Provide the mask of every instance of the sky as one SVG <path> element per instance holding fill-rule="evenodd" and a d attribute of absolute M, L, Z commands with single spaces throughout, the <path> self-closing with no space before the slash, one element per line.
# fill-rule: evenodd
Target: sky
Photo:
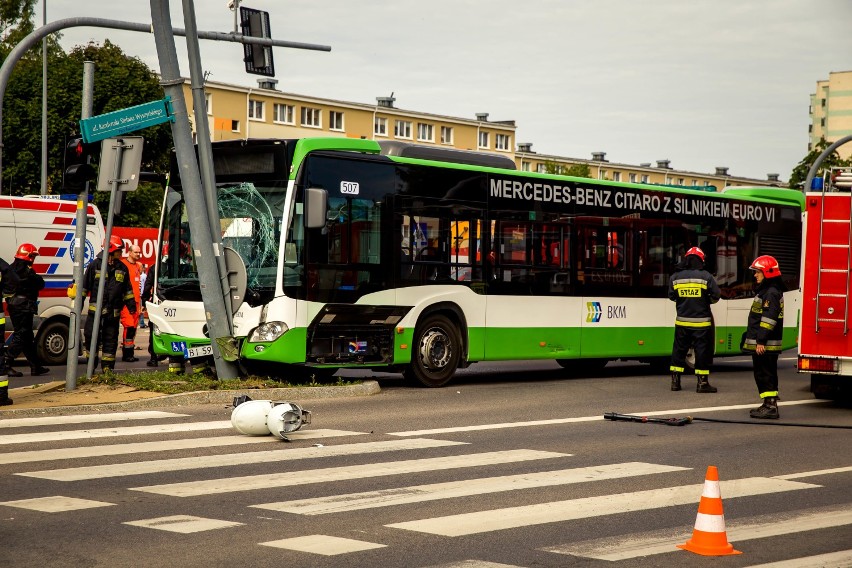
<path fill-rule="evenodd" d="M 545 0 L 244 0 L 241 5 L 269 12 L 273 39 L 331 46 L 330 52 L 274 47 L 276 77 L 280 91 L 368 104 L 393 93 L 396 108 L 473 119 L 477 113 L 489 113 L 489 120 L 515 120 L 517 143 L 532 143 L 532 150 L 544 154 L 590 159 L 592 152 L 604 152 L 610 162 L 633 164 L 670 160 L 673 169 L 712 173 L 716 167 L 728 167 L 731 175 L 765 179 L 770 172 L 786 178 L 807 153 L 810 96 L 830 72 L 852 70 L 852 3 L 847 0 Z M 74 17 L 91 17 L 150 24 L 150 3 L 137 0 L 41 0 L 36 6 L 36 24 L 41 25 L 46 1 L 48 22 Z M 61 43 L 66 49 L 93 41 L 101 44 L 106 38 L 159 71 L 154 35 L 89 27 L 65 29 Z M 260 76 L 245 73 L 240 44 L 201 40 L 201 64 L 211 80 L 255 87 Z M 197 30 L 233 32 L 234 16 L 226 0 L 195 0 Z M 193 0 L 170 0 L 173 27 L 185 28 L 183 5 Z M 176 37 L 181 74 L 190 75 L 184 38 Z"/>

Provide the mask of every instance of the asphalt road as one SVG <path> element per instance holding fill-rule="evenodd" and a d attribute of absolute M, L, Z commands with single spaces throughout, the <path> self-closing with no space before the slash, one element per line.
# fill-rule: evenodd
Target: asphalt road
<path fill-rule="evenodd" d="M 693 422 L 682 427 L 602 420 L 604 412 L 744 421 L 757 400 L 749 362 L 745 358 L 716 364 L 711 381 L 721 390 L 714 395 L 669 391 L 667 377 L 649 376 L 647 366 L 620 364 L 595 377 L 573 378 L 551 363 L 517 363 L 471 367 L 446 389 L 406 389 L 397 378 L 378 376 L 383 391 L 375 396 L 303 402 L 314 420 L 284 442 L 240 436 L 230 427 L 230 408 L 216 405 L 163 409 L 165 415 L 97 414 L 74 418 L 0 421 L 0 532 L 5 566 L 277 566 L 392 567 L 707 566 L 709 561 L 736 568 L 792 560 L 788 566 L 851 566 L 852 558 L 852 458 L 849 449 L 852 409 L 813 399 L 789 355 L 782 360 L 782 422 L 828 427 L 793 427 L 762 423 Z M 718 467 L 724 513 L 724 537 L 743 553 L 715 560 L 674 547 L 692 537 L 707 467 Z"/>

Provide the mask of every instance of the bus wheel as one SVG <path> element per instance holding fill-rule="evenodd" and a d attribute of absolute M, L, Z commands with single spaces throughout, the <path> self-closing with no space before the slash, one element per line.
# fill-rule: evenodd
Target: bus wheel
<path fill-rule="evenodd" d="M 575 375 L 579 376 L 595 374 L 603 370 L 609 360 L 606 359 L 590 358 L 588 359 L 561 359 L 556 361 L 560 366 L 571 371 Z"/>
<path fill-rule="evenodd" d="M 45 365 L 64 365 L 67 361 L 67 341 L 69 329 L 67 324 L 61 321 L 54 321 L 49 323 L 39 330 L 36 340 L 36 355 Z"/>
<path fill-rule="evenodd" d="M 444 316 L 436 314 L 428 317 L 416 328 L 413 346 L 412 361 L 404 372 L 404 376 L 408 382 L 417 386 L 438 387 L 446 385 L 451 379 L 460 362 L 461 352 L 461 341 L 456 327 L 449 319 Z"/>

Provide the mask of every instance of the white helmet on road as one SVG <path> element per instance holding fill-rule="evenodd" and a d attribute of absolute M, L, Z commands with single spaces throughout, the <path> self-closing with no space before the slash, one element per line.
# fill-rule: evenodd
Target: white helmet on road
<path fill-rule="evenodd" d="M 239 432 L 247 435 L 258 436 L 267 435 L 271 432 L 267 427 L 267 417 L 273 407 L 272 401 L 268 400 L 248 400 L 237 405 L 232 412 L 231 420 L 233 427 Z"/>
<path fill-rule="evenodd" d="M 276 403 L 269 412 L 266 421 L 266 427 L 272 434 L 280 439 L 284 439 L 286 434 L 296 431 L 304 424 L 309 424 L 311 420 L 311 413 L 290 402 L 283 402 L 281 403 Z"/>

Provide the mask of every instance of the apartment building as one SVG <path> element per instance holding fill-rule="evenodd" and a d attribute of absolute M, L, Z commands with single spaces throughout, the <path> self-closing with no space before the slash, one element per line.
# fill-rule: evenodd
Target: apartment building
<path fill-rule="evenodd" d="M 626 182 L 641 182 L 721 189 L 728 186 L 783 186 L 777 174 L 770 174 L 763 180 L 729 175 L 727 167 L 717 167 L 713 174 L 673 170 L 668 160 L 659 160 L 654 167 L 650 163 L 635 165 L 608 162 L 604 152 L 593 152 L 591 160 L 535 153 L 531 143 L 517 144 L 515 120 L 490 121 L 488 113 L 476 113 L 473 118 L 452 117 L 398 108 L 394 96 L 377 97 L 375 104 L 364 104 L 288 93 L 278 90 L 276 79 L 258 79 L 258 87 L 251 87 L 208 81 L 205 85 L 207 118 L 213 141 L 249 138 L 299 138 L 315 136 L 335 136 L 382 140 L 396 140 L 427 145 L 501 154 L 515 161 L 519 170 L 542 172 L 554 167 L 568 168 L 574 165 L 588 165 L 591 177 Z M 187 104 L 193 104 L 188 79 L 183 85 Z"/>
<path fill-rule="evenodd" d="M 810 118 L 808 151 L 812 150 L 823 136 L 830 144 L 852 133 L 852 70 L 841 72 L 831 72 L 828 79 L 817 81 L 816 92 L 810 95 L 810 105 L 809 112 Z M 839 147 L 837 151 L 841 158 L 846 159 L 852 157 L 852 144 L 847 143 Z"/>

